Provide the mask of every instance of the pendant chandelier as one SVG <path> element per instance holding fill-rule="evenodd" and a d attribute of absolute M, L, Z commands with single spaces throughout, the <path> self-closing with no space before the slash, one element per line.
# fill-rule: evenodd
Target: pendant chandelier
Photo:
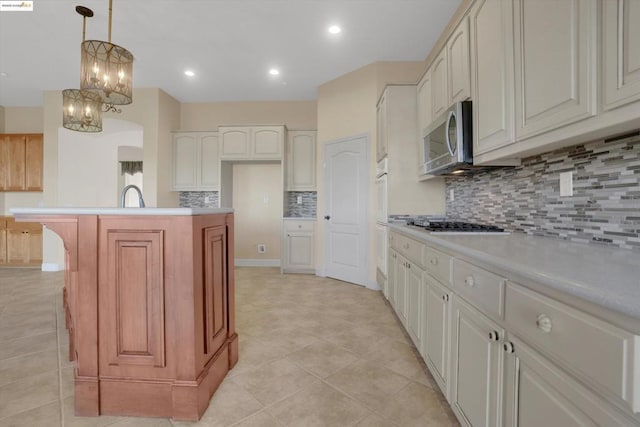
<path fill-rule="evenodd" d="M 85 40 L 86 18 L 93 16 L 93 12 L 88 8 L 81 6 L 76 6 L 76 12 L 83 16 L 83 32 L 81 48 L 81 89 L 68 89 L 63 91 L 63 128 L 84 132 L 100 132 L 102 128 L 101 112 L 121 112 L 115 105 L 126 105 L 132 103 L 132 90 L 133 56 L 127 49 L 111 43 L 112 9 L 112 0 L 109 1 L 108 41 L 92 40 Z"/>

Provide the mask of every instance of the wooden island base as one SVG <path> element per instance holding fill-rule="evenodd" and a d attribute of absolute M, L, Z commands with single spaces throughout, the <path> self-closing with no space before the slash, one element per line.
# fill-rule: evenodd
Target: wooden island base
<path fill-rule="evenodd" d="M 66 266 L 64 296 L 70 359 L 75 361 L 75 413 L 81 416 L 114 415 L 164 417 L 188 421 L 197 421 L 207 408 L 211 397 L 228 372 L 238 361 L 238 337 L 235 331 L 234 301 L 233 212 L 221 209 L 144 209 L 130 215 L 128 209 L 78 209 L 75 214 L 72 209 L 43 208 L 39 209 L 16 209 L 12 211 L 18 221 L 40 222 L 60 236 L 64 242 Z"/>

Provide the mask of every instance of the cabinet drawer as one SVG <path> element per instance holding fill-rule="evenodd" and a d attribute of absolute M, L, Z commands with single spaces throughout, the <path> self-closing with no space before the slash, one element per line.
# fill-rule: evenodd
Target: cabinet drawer
<path fill-rule="evenodd" d="M 396 249 L 404 256 L 408 259 L 417 264 L 421 265 L 423 261 L 423 255 L 425 248 L 424 244 L 407 237 L 406 236 L 396 235 L 397 239 L 396 243 L 398 246 Z"/>
<path fill-rule="evenodd" d="M 455 290 L 469 302 L 482 310 L 486 314 L 495 318 L 502 319 L 504 312 L 504 288 L 506 280 L 495 274 L 458 259 L 453 259 L 453 286 Z"/>
<path fill-rule="evenodd" d="M 446 254 L 429 247 L 426 247 L 424 255 L 424 262 L 425 270 L 448 286 L 451 282 L 451 269 L 452 257 Z"/>
<path fill-rule="evenodd" d="M 304 221 L 288 220 L 284 220 L 284 227 L 285 231 L 314 231 L 315 227 L 315 221 Z"/>
<path fill-rule="evenodd" d="M 518 285 L 508 282 L 506 292 L 506 310 L 505 317 L 508 327 L 525 340 L 564 365 L 567 369 L 600 386 L 596 390 L 623 401 L 635 412 L 640 411 L 639 399 L 634 385 L 639 382 L 634 380 L 636 371 L 635 348 L 638 344 L 638 337 L 598 319 Z"/>

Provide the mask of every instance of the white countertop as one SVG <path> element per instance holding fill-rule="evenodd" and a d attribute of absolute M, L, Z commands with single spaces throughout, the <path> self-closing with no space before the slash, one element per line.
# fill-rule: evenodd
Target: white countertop
<path fill-rule="evenodd" d="M 143 216 L 147 215 L 154 216 L 186 216 L 216 214 L 233 213 L 233 208 L 155 208 L 151 207 L 147 208 L 119 208 L 97 207 L 61 207 L 51 208 L 39 207 L 37 208 L 11 208 L 9 212 L 13 215 L 19 214 L 34 215 L 138 215 Z"/>
<path fill-rule="evenodd" d="M 470 260 L 474 260 L 489 267 L 494 267 L 514 276 L 523 281 L 527 280 L 585 300 L 623 314 L 640 319 L 640 252 L 564 241 L 557 239 L 530 236 L 522 233 L 512 233 L 508 235 L 454 235 L 438 236 L 413 227 L 397 224 L 389 224 L 390 229 L 403 233 Z"/>

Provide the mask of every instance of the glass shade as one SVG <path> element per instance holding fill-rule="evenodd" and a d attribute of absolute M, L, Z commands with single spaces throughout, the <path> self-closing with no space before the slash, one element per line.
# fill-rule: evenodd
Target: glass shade
<path fill-rule="evenodd" d="M 98 93 L 105 104 L 118 105 L 126 105 L 132 103 L 132 91 L 133 55 L 125 48 L 108 42 L 95 40 L 86 40 L 81 45 L 81 89 Z"/>
<path fill-rule="evenodd" d="M 85 132 L 102 132 L 102 100 L 99 94 L 87 91 L 75 89 L 67 89 L 63 91 L 63 127 L 71 130 Z"/>

